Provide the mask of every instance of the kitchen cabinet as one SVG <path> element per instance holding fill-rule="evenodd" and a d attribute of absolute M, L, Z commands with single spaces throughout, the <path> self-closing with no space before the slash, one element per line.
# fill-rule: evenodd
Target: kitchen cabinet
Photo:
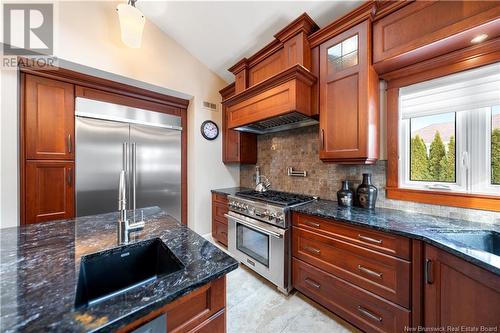
<path fill-rule="evenodd" d="M 74 153 L 75 149 L 74 132 L 74 85 L 63 81 L 27 74 L 22 74 L 21 109 L 20 125 L 21 157 L 21 224 L 29 224 L 73 217 L 75 209 L 74 198 Z"/>
<path fill-rule="evenodd" d="M 64 82 L 26 74 L 24 95 L 25 127 L 25 139 L 26 159 L 32 159 L 69 160 L 74 160 L 74 85 Z"/>
<path fill-rule="evenodd" d="M 239 132 L 228 128 L 229 113 L 225 104 L 222 104 L 222 157 L 223 163 L 230 163 L 253 164 L 257 163 L 257 139 L 256 134 Z M 220 91 L 223 100 L 224 100 L 234 95 L 235 88 L 235 84 L 233 83 Z"/>
<path fill-rule="evenodd" d="M 373 23 L 373 58 L 374 66 L 379 74 L 386 73 L 463 48 L 470 46 L 471 39 L 480 34 L 487 34 L 491 40 L 499 36 L 498 21 L 500 14 L 500 3 L 496 1 L 417 1 L 408 3 L 398 10 Z"/>
<path fill-rule="evenodd" d="M 221 333 L 226 332 L 226 322 L 225 301 L 226 281 L 224 276 L 197 289 L 180 298 L 117 330 L 118 333 L 132 332 L 139 327 L 161 315 L 166 314 L 167 328 L 168 332 L 175 333 L 187 332 L 198 333 Z"/>
<path fill-rule="evenodd" d="M 379 117 L 378 104 L 379 86 L 378 77 L 371 64 L 371 22 L 367 19 L 324 42 L 319 45 L 319 54 L 320 134 L 320 159 L 327 162 L 333 162 L 345 164 L 374 164 L 378 158 L 378 127 Z"/>
<path fill-rule="evenodd" d="M 53 220 L 70 218 L 74 216 L 74 162 L 70 161 L 27 161 L 25 166 L 26 172 L 25 179 L 26 185 L 25 190 L 26 204 L 26 224 L 36 223 Z"/>
<path fill-rule="evenodd" d="M 298 290 L 356 326 L 368 332 L 401 332 L 412 323 L 412 279 L 418 279 L 419 275 L 414 270 L 411 239 L 361 227 L 353 226 L 331 219 L 325 219 L 293 212 L 292 221 L 292 284 Z"/>
<path fill-rule="evenodd" d="M 426 327 L 445 327 L 450 326 L 455 327 L 459 326 L 476 327 L 500 327 L 500 279 L 494 274 L 465 261 L 458 257 L 430 245 L 425 245 L 425 260 L 424 309 L 424 322 Z"/>
<path fill-rule="evenodd" d="M 220 243 L 226 246 L 228 245 L 228 223 L 226 217 L 224 216 L 228 211 L 228 205 L 227 196 L 220 194 L 216 193 L 212 193 L 212 237 Z"/>

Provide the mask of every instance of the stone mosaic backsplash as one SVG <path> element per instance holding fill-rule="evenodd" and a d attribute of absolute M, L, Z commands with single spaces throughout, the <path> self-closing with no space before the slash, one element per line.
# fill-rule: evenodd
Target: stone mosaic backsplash
<path fill-rule="evenodd" d="M 342 180 L 349 179 L 354 190 L 361 182 L 363 173 L 372 173 L 372 183 L 378 188 L 377 207 L 381 207 L 397 209 L 441 216 L 457 218 L 474 221 L 500 224 L 500 213 L 487 211 L 425 204 L 387 199 L 385 195 L 386 173 L 386 161 L 380 161 L 370 166 L 349 166 L 322 162 L 319 158 L 318 125 L 304 128 L 258 136 L 258 164 L 261 168 L 261 174 L 267 177 L 272 184 L 271 188 L 277 190 L 307 194 L 330 200 L 336 200 L 336 192 L 340 189 Z M 240 165 L 240 187 L 254 187 L 255 165 Z M 307 170 L 307 178 L 287 176 L 287 167 L 292 167 L 297 171 Z"/>

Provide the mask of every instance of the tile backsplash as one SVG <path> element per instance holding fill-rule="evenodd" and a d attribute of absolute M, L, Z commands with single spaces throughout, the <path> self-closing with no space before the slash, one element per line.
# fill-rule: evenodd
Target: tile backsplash
<path fill-rule="evenodd" d="M 319 158 L 318 146 L 318 125 L 309 127 L 258 136 L 258 164 L 261 168 L 261 174 L 267 177 L 272 185 L 272 189 L 318 196 L 323 199 L 336 200 L 336 192 L 340 189 L 342 180 L 347 179 L 351 181 L 353 187 L 355 188 L 361 183 L 362 173 L 372 173 L 372 183 L 378 188 L 377 207 L 383 207 L 456 218 L 491 223 L 500 223 L 500 213 L 486 211 L 416 203 L 389 199 L 385 198 L 386 170 L 386 161 L 380 161 L 370 166 L 349 166 L 322 162 Z M 240 170 L 240 185 L 246 187 L 254 187 L 255 165 L 241 165 Z M 287 176 L 287 167 L 292 167 L 296 170 L 308 172 L 306 178 Z"/>

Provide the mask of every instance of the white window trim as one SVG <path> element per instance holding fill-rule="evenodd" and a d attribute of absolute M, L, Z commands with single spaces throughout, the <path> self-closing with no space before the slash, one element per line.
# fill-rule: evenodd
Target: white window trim
<path fill-rule="evenodd" d="M 402 119 L 401 108 L 399 108 L 399 114 L 398 143 L 399 150 L 398 173 L 398 182 L 400 188 L 414 189 L 420 190 L 444 192 L 455 192 L 475 194 L 489 194 L 500 195 L 500 185 L 491 184 L 491 108 L 484 108 L 456 113 L 456 129 L 455 134 L 456 156 L 456 183 L 437 182 L 415 181 L 410 180 L 410 119 Z M 489 133 L 489 135 L 477 135 L 481 133 Z"/>

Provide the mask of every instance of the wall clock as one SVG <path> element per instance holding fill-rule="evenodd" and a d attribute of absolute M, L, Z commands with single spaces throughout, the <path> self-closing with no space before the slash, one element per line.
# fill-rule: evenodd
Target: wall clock
<path fill-rule="evenodd" d="M 201 125 L 201 133 L 204 138 L 208 140 L 213 140 L 217 138 L 219 134 L 219 129 L 216 123 L 210 120 L 205 120 Z"/>

